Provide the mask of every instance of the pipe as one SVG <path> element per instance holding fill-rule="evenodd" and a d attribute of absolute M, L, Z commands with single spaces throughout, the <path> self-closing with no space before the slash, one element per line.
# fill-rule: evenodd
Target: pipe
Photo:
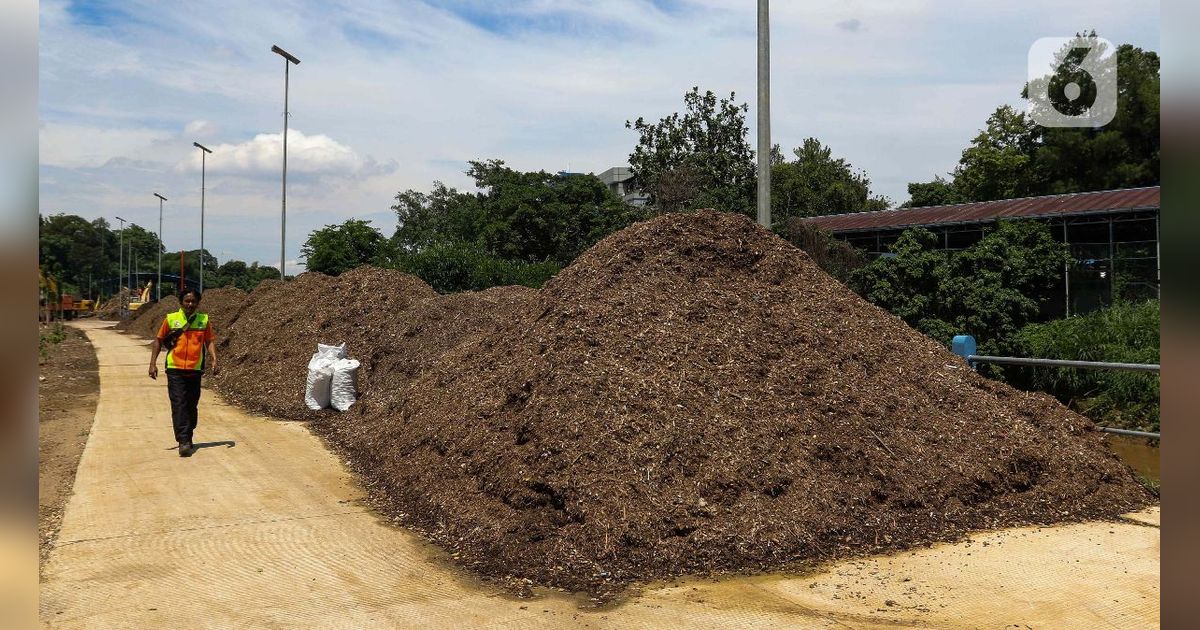
<path fill-rule="evenodd" d="M 976 362 L 1015 365 L 1061 367 L 1067 367 L 1097 369 L 1111 369 L 1144 372 L 1160 372 L 1160 364 L 1145 364 L 1123 363 L 1043 359 L 1011 357 L 985 356 L 972 354 L 965 357 L 968 362 Z"/>

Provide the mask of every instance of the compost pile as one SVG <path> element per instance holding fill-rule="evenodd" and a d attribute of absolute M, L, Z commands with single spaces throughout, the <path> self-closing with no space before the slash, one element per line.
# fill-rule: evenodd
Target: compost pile
<path fill-rule="evenodd" d="M 598 243 L 539 291 L 511 287 L 440 297 L 419 279 L 397 272 L 363 267 L 336 278 L 306 273 L 290 283 L 263 282 L 220 341 L 223 372 L 213 381 L 233 402 L 285 418 L 316 418 L 312 425 L 360 476 L 381 512 L 422 532 L 467 567 L 505 584 L 554 586 L 606 596 L 630 583 L 683 574 L 801 569 L 822 561 L 951 540 L 978 529 L 1113 517 L 1154 500 L 1106 447 L 1091 423 L 1046 396 L 1027 394 L 976 375 L 956 356 L 825 275 L 804 253 L 743 217 L 707 211 L 692 215 L 668 215 L 630 227 Z M 303 405 L 306 364 L 317 343 L 344 342 L 362 363 L 359 402 L 346 413 L 310 412 Z"/>
<path fill-rule="evenodd" d="M 167 314 L 179 310 L 180 304 L 175 296 L 169 295 L 156 302 L 146 304 L 132 313 L 129 319 L 120 322 L 115 326 L 119 330 L 125 330 L 149 337 L 154 337 Z"/>
<path fill-rule="evenodd" d="M 122 287 L 117 295 L 112 296 L 96 309 L 96 315 L 99 319 L 106 320 L 114 320 L 119 318 L 123 298 L 128 299 L 131 295 L 127 289 Z"/>

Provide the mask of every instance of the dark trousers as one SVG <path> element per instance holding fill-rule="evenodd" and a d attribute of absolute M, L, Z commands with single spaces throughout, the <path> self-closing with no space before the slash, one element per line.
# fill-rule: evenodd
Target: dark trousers
<path fill-rule="evenodd" d="M 201 391 L 201 372 L 188 370 L 168 370 L 167 374 L 168 384 L 168 391 L 172 409 L 172 417 L 176 441 L 182 443 L 192 443 L 193 432 L 197 425 L 198 414 L 197 409 Z"/>

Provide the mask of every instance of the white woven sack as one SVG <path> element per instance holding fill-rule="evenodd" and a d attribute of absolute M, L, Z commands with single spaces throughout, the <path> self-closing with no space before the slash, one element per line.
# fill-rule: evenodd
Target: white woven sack
<path fill-rule="evenodd" d="M 309 409 L 316 410 L 327 408 L 331 405 L 331 388 L 334 363 L 346 355 L 346 343 L 335 346 L 318 343 L 318 350 L 312 356 L 308 364 L 308 373 L 306 381 L 305 403 Z"/>
<path fill-rule="evenodd" d="M 334 363 L 331 382 L 331 406 L 339 411 L 344 411 L 352 406 L 357 398 L 357 380 L 360 361 L 353 359 L 340 359 Z"/>
<path fill-rule="evenodd" d="M 332 355 L 336 359 L 341 359 L 346 357 L 347 355 L 346 343 L 344 342 L 338 345 L 330 345 L 318 343 L 318 348 L 317 353 L 320 354 Z"/>

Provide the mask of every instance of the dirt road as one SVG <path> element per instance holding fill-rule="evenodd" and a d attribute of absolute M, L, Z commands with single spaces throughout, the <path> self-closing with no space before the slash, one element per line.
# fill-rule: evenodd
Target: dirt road
<path fill-rule="evenodd" d="M 1055 528 L 1010 530 L 979 535 L 967 542 L 891 556 L 840 563 L 814 575 L 699 580 L 647 587 L 641 595 L 603 609 L 580 608 L 587 601 L 549 592 L 527 601 L 511 598 L 453 568 L 439 551 L 378 519 L 360 504 L 363 493 L 337 460 L 301 425 L 247 415 L 206 390 L 201 403 L 196 455 L 185 459 L 175 455 L 164 377 L 152 382 L 145 374 L 149 351 L 144 341 L 107 329 L 108 322 L 81 322 L 98 353 L 101 389 L 95 420 L 42 584 L 40 614 L 43 627 L 153 628 L 162 627 L 601 627 L 1007 627 L 1155 627 L 1158 623 L 1159 532 L 1157 508 L 1122 523 L 1094 523 Z"/>

